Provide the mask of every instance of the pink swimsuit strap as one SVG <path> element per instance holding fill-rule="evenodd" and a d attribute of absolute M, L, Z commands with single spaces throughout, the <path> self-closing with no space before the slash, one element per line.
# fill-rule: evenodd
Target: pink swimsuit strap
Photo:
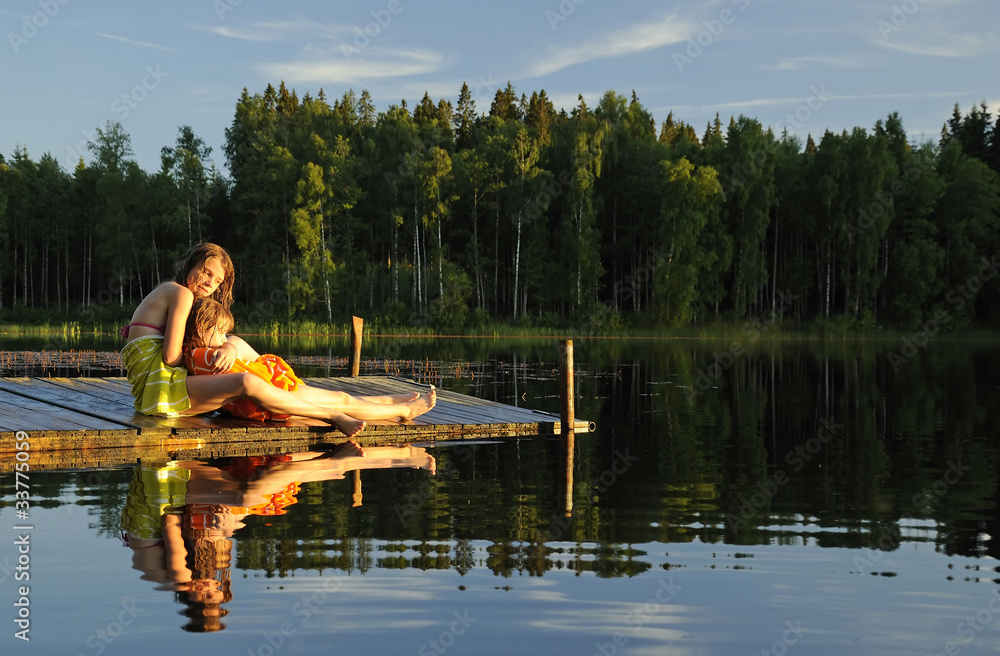
<path fill-rule="evenodd" d="M 165 332 L 165 326 L 156 326 L 144 323 L 139 322 L 135 322 L 125 326 L 121 329 L 120 333 L 123 339 L 128 339 L 129 332 L 131 327 L 139 326 L 151 328 L 160 331 L 161 333 Z"/>

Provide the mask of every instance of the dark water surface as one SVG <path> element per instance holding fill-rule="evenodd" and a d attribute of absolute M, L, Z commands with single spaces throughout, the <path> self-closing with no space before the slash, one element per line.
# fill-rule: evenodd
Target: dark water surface
<path fill-rule="evenodd" d="M 31 473 L 30 532 L 16 530 L 14 476 L 0 476 L 0 607 L 3 653 L 88 654 L 603 654 L 979 654 L 1000 651 L 1000 523 L 997 500 L 1000 469 L 1000 348 L 996 343 L 814 342 L 576 340 L 578 416 L 597 422 L 597 432 L 575 436 L 569 491 L 564 439 L 540 437 L 371 449 L 363 458 L 344 448 L 270 459 L 193 462 L 93 471 Z M 365 343 L 369 371 L 387 370 L 476 396 L 554 412 L 558 408 L 555 340 L 382 340 Z M 249 339 L 263 349 L 289 355 L 303 375 L 343 375 L 344 340 Z M 21 585 L 30 585 L 30 644 L 14 638 Z M 30 533 L 30 581 L 17 581 L 18 536 Z M 6 340 L 0 350 L 41 348 L 36 342 Z M 112 349 L 101 341 L 67 347 Z"/>

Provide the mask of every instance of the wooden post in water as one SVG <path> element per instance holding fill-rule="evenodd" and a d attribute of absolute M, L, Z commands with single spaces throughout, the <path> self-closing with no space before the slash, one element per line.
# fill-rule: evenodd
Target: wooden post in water
<path fill-rule="evenodd" d="M 352 498 L 352 507 L 358 507 L 362 506 L 363 495 L 362 492 L 361 473 L 359 469 L 352 472 L 353 483 Z"/>
<path fill-rule="evenodd" d="M 570 515 L 573 509 L 574 466 L 575 448 L 575 433 L 573 429 L 568 430 L 563 433 L 565 451 L 565 473 L 563 490 L 564 508 L 565 514 Z"/>
<path fill-rule="evenodd" d="M 352 316 L 351 341 L 351 351 L 349 361 L 350 376 L 355 377 L 359 376 L 360 367 L 361 349 L 363 326 L 364 321 L 362 317 Z"/>
<path fill-rule="evenodd" d="M 561 378 L 561 432 L 565 435 L 567 431 L 573 432 L 575 424 L 575 402 L 574 379 L 573 346 L 572 340 L 561 340 L 559 344 L 559 354 Z"/>
<path fill-rule="evenodd" d="M 559 352 L 561 379 L 561 433 L 564 439 L 565 457 L 565 467 L 563 493 L 565 513 L 571 514 L 573 506 L 573 483 L 575 444 L 575 398 L 573 352 L 573 345 L 572 340 L 561 340 L 559 346 Z"/>

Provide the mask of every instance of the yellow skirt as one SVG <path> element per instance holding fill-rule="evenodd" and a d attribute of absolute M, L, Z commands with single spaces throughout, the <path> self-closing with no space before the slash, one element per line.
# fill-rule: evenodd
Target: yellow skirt
<path fill-rule="evenodd" d="M 160 467 L 139 466 L 135 468 L 122 512 L 122 529 L 128 536 L 152 540 L 162 538 L 162 516 L 169 512 L 180 512 L 185 505 L 187 483 L 190 477 L 190 470 L 180 467 L 173 463 Z"/>
<path fill-rule="evenodd" d="M 183 367 L 173 367 L 164 363 L 162 357 L 163 337 L 159 335 L 148 335 L 136 339 L 128 343 L 120 352 L 132 390 L 135 409 L 144 415 L 175 416 L 190 408 L 190 402 L 186 385 L 187 370 Z"/>

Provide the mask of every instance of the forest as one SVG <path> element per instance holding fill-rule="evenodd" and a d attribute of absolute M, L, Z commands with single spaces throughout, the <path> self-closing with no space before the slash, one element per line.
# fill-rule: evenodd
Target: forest
<path fill-rule="evenodd" d="M 659 124 L 637 99 L 608 91 L 593 108 L 581 98 L 571 112 L 556 110 L 544 90 L 518 96 L 511 84 L 497 91 L 488 110 L 477 106 L 466 84 L 455 103 L 425 97 L 411 109 L 405 100 L 378 113 L 368 93 L 348 91 L 330 105 L 324 92 L 300 97 L 283 83 L 254 94 L 244 89 L 224 138 L 225 175 L 211 163 L 211 149 L 187 126 L 179 127 L 176 142 L 162 148 L 159 171 L 143 171 L 135 161 L 130 136 L 118 122 L 104 124 L 73 171 L 66 171 L 49 153 L 34 161 L 22 146 L 0 161 L 0 311 L 5 320 L 95 322 L 123 319 L 150 288 L 172 277 L 173 262 L 192 244 L 208 240 L 225 246 L 236 262 L 237 319 L 244 326 L 298 322 L 341 323 L 353 313 L 387 326 L 427 326 L 445 333 L 497 324 L 612 333 L 627 327 L 656 329 L 765 318 L 793 325 L 839 325 L 851 329 L 996 327 L 1000 322 L 1000 129 L 983 104 L 945 118 L 938 142 L 911 143 L 896 112 L 866 127 L 801 139 L 742 115 L 723 123 L 719 115 L 701 131 L 670 114 Z"/>

